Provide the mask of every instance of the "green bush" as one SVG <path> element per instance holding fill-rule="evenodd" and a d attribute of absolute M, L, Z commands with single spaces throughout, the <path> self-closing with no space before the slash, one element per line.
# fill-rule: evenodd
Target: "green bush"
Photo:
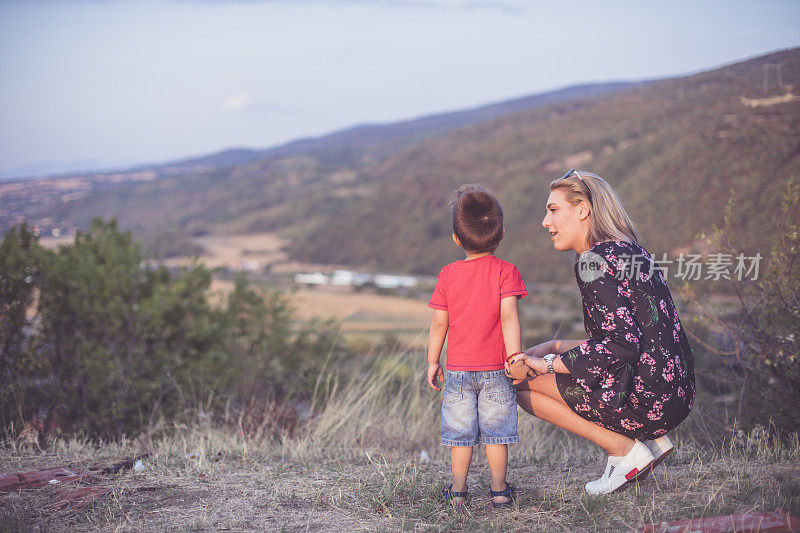
<path fill-rule="evenodd" d="M 36 238 L 25 223 L 9 230 L 0 244 L 0 421 L 5 426 L 27 414 L 25 399 L 33 394 L 24 377 L 39 369 L 40 363 L 33 355 L 30 331 L 32 324 L 29 314 L 36 297 L 36 289 L 45 251 L 39 246 Z"/>
<path fill-rule="evenodd" d="M 771 226 L 766 220 L 763 229 L 777 238 L 763 241 L 770 249 L 761 250 L 763 257 L 761 270 L 758 279 L 733 283 L 733 291 L 737 295 L 739 304 L 735 312 L 716 317 L 716 322 L 723 326 L 733 340 L 733 353 L 724 356 L 729 372 L 719 372 L 720 381 L 736 384 L 734 388 L 740 396 L 738 417 L 746 429 L 758 426 L 771 426 L 783 435 L 800 430 L 800 227 L 798 215 L 800 208 L 800 186 L 791 180 L 785 189 L 780 212 L 774 217 Z M 737 235 L 726 227 L 720 233 L 730 250 L 736 250 L 733 238 Z M 727 221 L 737 212 L 732 204 L 728 211 Z"/>
<path fill-rule="evenodd" d="M 335 338 L 336 324 L 308 324 L 295 333 L 289 299 L 275 290 L 256 290 L 241 276 L 223 308 L 210 304 L 208 297 L 213 272 L 200 264 L 171 273 L 166 267 L 148 267 L 140 248 L 128 232 L 120 232 L 115 221 L 95 220 L 88 231 L 77 233 L 74 244 L 60 247 L 57 252 L 43 250 L 26 226 L 10 229 L 0 245 L 0 335 L 0 371 L 0 404 L 5 428 L 38 419 L 38 426 L 105 437 L 138 432 L 160 417 L 173 418 L 188 410 L 240 405 L 254 398 L 267 397 L 274 401 L 286 398 L 293 391 L 307 392 Z"/>
<path fill-rule="evenodd" d="M 223 320 L 227 334 L 225 352 L 229 359 L 227 365 L 232 385 L 227 392 L 242 403 L 254 398 L 285 398 L 290 395 L 308 396 L 317 377 L 323 358 L 333 348 L 338 332 L 338 325 L 332 321 L 311 321 L 301 325 L 297 331 L 293 331 L 294 313 L 288 296 L 274 289 L 267 288 L 257 289 L 251 286 L 244 274 L 239 274 L 236 279 L 234 290 L 229 294 Z"/>

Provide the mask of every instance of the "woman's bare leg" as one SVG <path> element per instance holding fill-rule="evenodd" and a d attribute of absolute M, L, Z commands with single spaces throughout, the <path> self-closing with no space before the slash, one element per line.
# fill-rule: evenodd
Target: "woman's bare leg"
<path fill-rule="evenodd" d="M 521 383 L 517 389 L 517 403 L 527 412 L 539 418 L 589 440 L 606 450 L 611 456 L 625 456 L 633 446 L 634 440 L 604 428 L 582 418 L 570 409 L 563 400 L 558 391 L 554 374 L 539 375 L 532 380 Z"/>

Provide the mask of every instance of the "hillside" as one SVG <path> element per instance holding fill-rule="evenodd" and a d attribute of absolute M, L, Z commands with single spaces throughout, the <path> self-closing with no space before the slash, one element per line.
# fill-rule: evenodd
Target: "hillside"
<path fill-rule="evenodd" d="M 568 280 L 569 257 L 556 253 L 540 224 L 549 181 L 572 167 L 589 169 L 609 179 L 640 226 L 646 246 L 656 254 L 699 246 L 698 235 L 720 223 L 731 193 L 738 198 L 735 221 L 743 243 L 754 246 L 770 238 L 765 228 L 780 201 L 780 192 L 789 179 L 800 179 L 800 48 L 765 56 L 692 76 L 641 84 L 584 86 L 471 110 L 386 125 L 365 126 L 264 151 L 234 151 L 123 173 L 67 177 L 0 184 L 0 231 L 25 219 L 47 230 L 86 226 L 93 216 L 114 217 L 152 246 L 157 257 L 199 251 L 187 242 L 190 235 L 277 231 L 292 241 L 288 252 L 296 259 L 431 274 L 458 254 L 449 244 L 448 195 L 460 182 L 483 182 L 496 191 L 506 209 L 507 239 L 498 252 L 519 264 L 526 280 Z M 782 84 L 778 84 L 771 64 L 782 64 Z"/>
<path fill-rule="evenodd" d="M 337 156 L 343 160 L 373 159 L 396 151 L 402 147 L 442 133 L 466 126 L 483 122 L 505 115 L 551 104 L 606 94 L 642 85 L 647 82 L 609 82 L 604 83 L 579 85 L 545 93 L 482 106 L 477 108 L 437 114 L 390 124 L 370 124 L 360 125 L 320 137 L 301 139 L 277 147 L 261 150 L 233 149 L 205 156 L 153 166 L 144 167 L 163 172 L 192 171 L 203 168 L 232 166 L 270 158 L 307 154 L 315 155 Z"/>
<path fill-rule="evenodd" d="M 202 233 L 285 229 L 299 223 L 298 231 L 289 233 L 302 235 L 307 224 L 343 209 L 361 197 L 365 186 L 378 175 L 368 170 L 393 153 L 461 127 L 523 110 L 624 90 L 643 83 L 614 82 L 582 85 L 456 112 L 444 113 L 391 124 L 358 126 L 318 138 L 303 139 L 266 150 L 234 149 L 214 154 L 156 165 L 146 165 L 125 171 L 68 175 L 0 182 L 0 234 L 12 225 L 26 220 L 46 233 L 56 229 L 62 233 L 76 227 L 86 227 L 93 217 L 117 217 L 123 226 L 154 247 L 153 254 L 159 256 L 201 252 L 187 241 L 187 236 Z"/>
<path fill-rule="evenodd" d="M 782 191 L 789 179 L 800 180 L 800 49 L 792 49 L 685 78 L 666 80 L 607 96 L 521 112 L 458 131 L 391 156 L 375 171 L 380 177 L 372 195 L 348 211 L 330 219 L 294 243 L 290 252 L 303 260 L 358 263 L 423 273 L 435 273 L 442 264 L 459 256 L 449 242 L 448 194 L 462 182 L 484 182 L 499 195 L 506 213 L 507 239 L 498 252 L 519 264 L 527 280 L 566 279 L 568 272 L 555 272 L 554 266 L 566 264 L 541 227 L 548 182 L 572 167 L 589 169 L 609 179 L 638 223 L 646 245 L 653 253 L 674 252 L 699 245 L 698 235 L 721 223 L 730 196 L 737 197 L 734 221 L 743 246 L 765 245 L 769 239 L 770 216 L 776 213 Z M 764 65 L 781 63 L 783 85 L 777 86 L 774 71 L 763 89 Z"/>

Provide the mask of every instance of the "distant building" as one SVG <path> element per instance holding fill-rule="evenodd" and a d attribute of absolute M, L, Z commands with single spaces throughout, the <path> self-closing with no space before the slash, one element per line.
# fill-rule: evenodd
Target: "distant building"
<path fill-rule="evenodd" d="M 373 277 L 373 282 L 377 287 L 390 289 L 397 288 L 409 288 L 417 285 L 417 278 L 412 276 L 400 276 L 384 274 L 378 274 Z"/>
<path fill-rule="evenodd" d="M 363 274 L 354 271 L 344 270 L 336 270 L 331 277 L 330 283 L 333 285 L 344 286 L 359 286 L 363 285 L 371 280 L 371 275 Z"/>
<path fill-rule="evenodd" d="M 295 283 L 310 285 L 325 285 L 330 284 L 330 277 L 326 275 L 318 272 L 311 274 L 301 273 L 295 274 L 294 279 Z"/>
<path fill-rule="evenodd" d="M 360 287 L 370 283 L 379 288 L 388 289 L 408 288 L 416 286 L 418 282 L 417 278 L 412 276 L 401 276 L 385 274 L 370 275 L 348 270 L 337 270 L 331 275 L 327 275 L 320 272 L 310 273 L 299 273 L 294 276 L 294 282 L 299 284 L 312 285 L 327 285 L 343 287 Z"/>

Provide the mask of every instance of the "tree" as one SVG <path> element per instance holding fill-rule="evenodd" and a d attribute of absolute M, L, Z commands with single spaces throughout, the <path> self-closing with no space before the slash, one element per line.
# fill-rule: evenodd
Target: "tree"
<path fill-rule="evenodd" d="M 31 339 L 33 323 L 32 318 L 38 280 L 40 274 L 44 252 L 32 231 L 24 224 L 10 228 L 0 244 L 0 422 L 5 426 L 12 422 L 26 418 L 29 412 L 23 399 L 30 377 L 37 368 L 37 363 L 32 353 Z"/>
<path fill-rule="evenodd" d="M 4 425 L 37 418 L 43 428 L 85 433 L 94 437 L 113 437 L 138 432 L 152 424 L 155 417 L 175 417 L 195 409 L 221 406 L 230 400 L 237 409 L 258 398 L 295 406 L 297 397 L 308 396 L 338 330 L 333 322 L 312 322 L 296 327 L 289 297 L 272 288 L 255 288 L 241 275 L 225 306 L 213 306 L 208 298 L 213 272 L 199 263 L 173 271 L 149 266 L 129 232 L 120 231 L 115 221 L 94 220 L 88 230 L 77 232 L 74 243 L 49 252 L 41 248 L 25 225 L 8 232 L 0 247 L 0 386 L 0 402 Z"/>
<path fill-rule="evenodd" d="M 208 377 L 216 374 L 214 361 L 221 358 L 220 330 L 215 310 L 207 303 L 206 294 L 211 282 L 211 272 L 199 265 L 173 275 L 165 268 L 154 269 L 144 265 L 141 251 L 128 232 L 120 232 L 115 221 L 106 223 L 95 219 L 88 231 L 77 233 L 74 245 L 62 247 L 48 258 L 42 281 L 40 308 L 40 353 L 48 360 L 51 371 L 47 408 L 48 416 L 59 418 L 61 427 L 78 428 L 103 436 L 135 431 L 146 425 L 155 409 L 167 414 L 174 414 L 202 394 Z"/>
<path fill-rule="evenodd" d="M 294 314 L 289 296 L 269 287 L 254 288 L 244 274 L 239 274 L 236 279 L 234 290 L 229 294 L 227 302 L 226 322 L 229 332 L 227 353 L 231 356 L 232 374 L 232 386 L 228 390 L 229 394 L 241 400 L 247 401 L 253 396 L 264 397 L 269 395 L 283 397 L 289 393 L 310 391 L 320 369 L 324 355 L 330 350 L 338 331 L 338 325 L 331 321 L 312 321 L 301 325 L 297 331 L 292 330 Z"/>

